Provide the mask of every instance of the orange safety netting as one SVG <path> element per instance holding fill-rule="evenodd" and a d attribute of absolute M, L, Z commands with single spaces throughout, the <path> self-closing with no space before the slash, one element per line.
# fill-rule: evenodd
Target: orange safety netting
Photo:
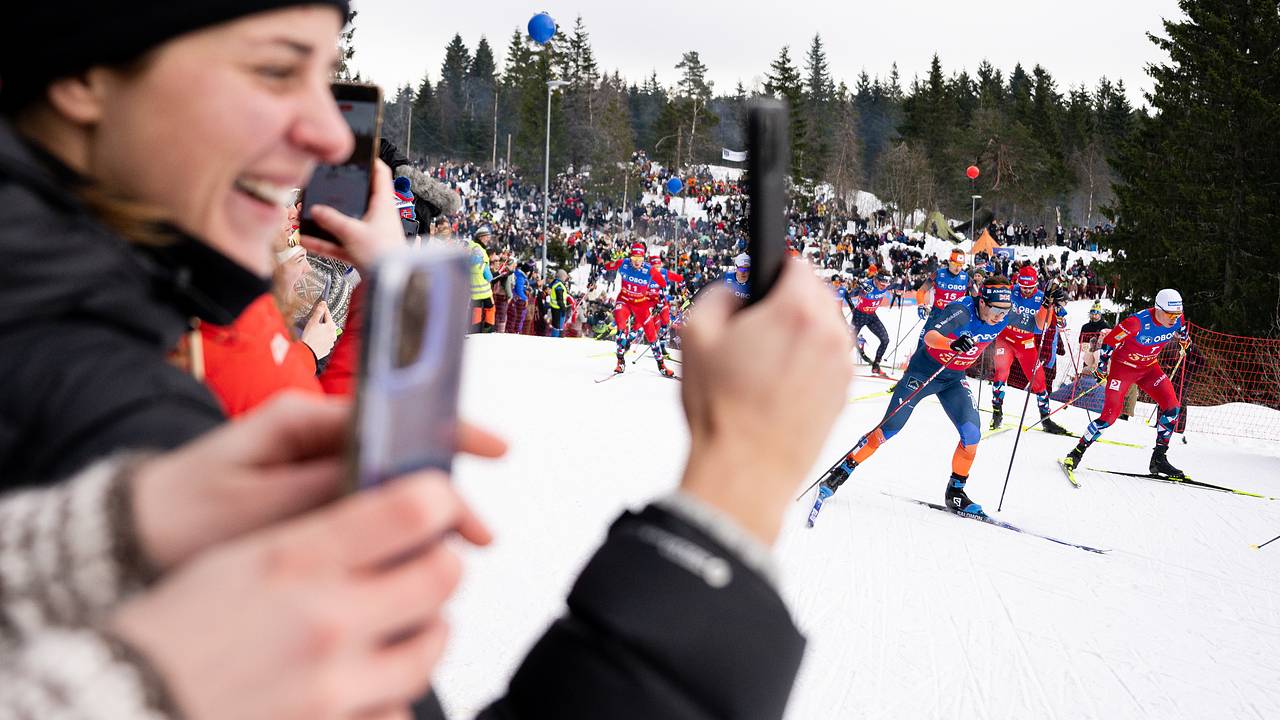
<path fill-rule="evenodd" d="M 1177 431 L 1191 430 L 1204 433 L 1267 440 L 1280 440 L 1280 340 L 1244 337 L 1215 332 L 1193 324 L 1190 328 L 1191 345 L 1184 359 L 1178 343 L 1170 342 L 1158 359 L 1182 401 L 1184 411 L 1176 426 Z M 1085 355 L 1077 338 L 1070 338 L 1069 348 L 1077 378 L 1055 396 L 1074 397 L 1094 383 L 1087 373 L 1080 371 Z M 1140 419 L 1152 423 L 1153 399 L 1138 391 L 1137 402 L 1147 404 L 1136 411 Z M 1095 391 L 1074 404 L 1097 412 L 1101 406 L 1101 391 Z"/>

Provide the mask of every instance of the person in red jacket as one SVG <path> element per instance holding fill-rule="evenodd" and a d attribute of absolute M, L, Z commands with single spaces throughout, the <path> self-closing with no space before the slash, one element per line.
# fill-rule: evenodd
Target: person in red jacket
<path fill-rule="evenodd" d="M 192 366 L 232 417 L 248 412 L 285 389 L 296 389 L 308 392 L 344 395 L 354 392 L 362 325 L 363 285 L 353 292 L 347 323 L 336 343 L 323 341 L 323 326 L 333 322 L 322 302 L 312 312 L 301 340 L 294 338 L 274 297 L 269 293 L 257 298 L 233 324 L 225 326 L 203 324 L 191 340 Z M 342 242 L 341 246 L 304 236 L 300 242 L 311 251 L 336 258 L 367 271 L 382 254 L 400 246 L 405 240 L 394 201 L 394 192 L 389 168 L 379 161 L 376 166 L 369 209 L 364 218 L 358 220 L 324 207 L 316 207 L 317 222 Z M 278 276 L 288 299 L 298 275 L 291 264 L 306 254 L 291 252 Z M 328 360 L 323 372 L 317 375 L 317 365 L 327 354 Z"/>
<path fill-rule="evenodd" d="M 685 281 L 684 276 L 664 266 L 661 254 L 656 251 L 652 251 L 649 258 L 650 264 L 653 269 L 662 279 L 657 290 L 654 310 L 651 315 L 651 322 L 655 324 L 660 351 L 664 358 L 669 357 L 666 346 L 670 336 L 671 316 L 671 304 L 679 284 Z"/>
<path fill-rule="evenodd" d="M 618 331 L 615 374 L 625 372 L 624 354 L 629 348 L 633 333 L 643 331 L 645 339 L 649 343 L 658 366 L 659 373 L 667 377 L 674 377 L 674 373 L 666 367 L 657 339 L 656 327 L 649 321 L 654 302 L 654 294 L 664 281 L 659 273 L 645 262 L 645 243 L 637 241 L 631 244 L 629 257 L 625 262 L 621 257 L 604 265 L 606 271 L 618 271 L 621 286 L 614 310 L 614 316 Z M 628 321 L 633 322 L 630 330 Z"/>

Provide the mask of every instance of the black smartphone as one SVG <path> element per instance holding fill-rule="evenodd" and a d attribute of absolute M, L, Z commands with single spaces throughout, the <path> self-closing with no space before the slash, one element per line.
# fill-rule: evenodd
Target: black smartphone
<path fill-rule="evenodd" d="M 417 248 L 405 246 L 380 261 L 368 279 L 356 405 L 349 462 L 351 489 L 358 490 L 374 487 L 403 474 L 427 468 L 450 471 L 455 449 L 463 347 L 470 320 L 470 256 L 462 251 L 437 247 Z"/>
<path fill-rule="evenodd" d="M 311 211 L 313 205 L 324 204 L 354 218 L 363 217 L 367 211 L 372 184 L 372 173 L 379 145 L 382 116 L 382 94 L 379 86 L 350 83 L 333 83 L 332 90 L 340 112 L 350 127 L 355 139 L 353 152 L 347 160 L 339 164 L 318 166 L 303 193 L 300 229 L 302 234 L 334 242 L 339 242 L 315 223 Z"/>
<path fill-rule="evenodd" d="M 786 176 L 790 168 L 789 123 L 786 101 L 768 98 L 757 98 L 748 103 L 748 168 L 750 205 L 748 223 L 749 234 L 748 253 L 752 261 L 748 281 L 749 296 L 744 305 L 750 305 L 763 299 L 777 280 L 786 254 Z"/>

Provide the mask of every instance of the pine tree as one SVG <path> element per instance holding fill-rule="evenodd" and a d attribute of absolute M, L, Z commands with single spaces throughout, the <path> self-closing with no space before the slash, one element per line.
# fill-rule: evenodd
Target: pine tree
<path fill-rule="evenodd" d="M 815 34 L 806 57 L 806 77 L 804 89 L 804 103 L 810 119 L 808 136 L 805 143 L 808 148 L 803 175 L 815 178 L 822 178 L 829 165 L 835 123 L 833 119 L 835 95 L 834 83 L 830 75 L 825 49 L 820 34 Z"/>
<path fill-rule="evenodd" d="M 837 198 L 847 207 L 852 194 L 862 184 L 862 169 L 863 147 L 859 125 L 859 114 L 854 98 L 842 84 L 831 102 L 832 127 L 831 152 L 823 176 L 831 183 Z"/>
<path fill-rule="evenodd" d="M 455 157 L 471 159 L 468 155 L 467 139 L 474 133 L 474 109 L 470 105 L 466 81 L 472 61 L 470 52 L 459 34 L 455 34 L 447 47 L 441 69 L 441 79 L 436 89 L 436 95 L 438 104 L 441 151 Z"/>
<path fill-rule="evenodd" d="M 765 93 L 773 97 L 787 100 L 789 107 L 789 121 L 790 127 L 792 176 L 796 183 L 801 182 L 806 161 L 808 130 L 808 115 L 804 103 L 804 96 L 801 77 L 798 70 L 790 59 L 788 46 L 784 46 L 772 64 L 764 86 Z"/>
<path fill-rule="evenodd" d="M 990 62 L 984 59 L 979 65 L 977 71 L 978 99 L 981 106 L 987 108 L 999 108 L 1003 106 L 1005 95 L 1004 84 L 1002 73 L 992 66 Z"/>
<path fill-rule="evenodd" d="M 1141 122 L 1135 135 L 1114 161 L 1118 175 L 1117 202 L 1111 213 L 1119 224 L 1106 245 L 1117 252 L 1110 266 L 1118 278 L 1120 297 L 1135 306 L 1145 305 L 1161 287 L 1174 287 L 1182 293 L 1189 318 L 1201 326 L 1240 335 L 1280 336 L 1280 245 L 1273 236 L 1280 219 L 1280 80 L 1280 21 L 1274 0 L 1180 0 L 1185 19 L 1164 22 L 1166 37 L 1149 37 L 1171 60 L 1148 67 L 1155 86 L 1149 98 L 1156 112 Z"/>
<path fill-rule="evenodd" d="M 342 81 L 353 81 L 357 78 L 352 74 L 350 64 L 355 52 L 354 43 L 355 21 L 358 11 L 350 10 L 347 15 L 344 27 L 339 36 L 338 65 L 335 74 L 336 79 Z"/>
<path fill-rule="evenodd" d="M 596 94 L 599 71 L 590 43 L 589 36 L 582 17 L 578 15 L 573 29 L 558 60 L 560 78 L 570 83 L 563 89 L 563 108 L 567 134 L 575 140 L 568 145 L 569 161 L 576 167 L 580 167 L 589 161 L 596 139 Z"/>
<path fill-rule="evenodd" d="M 611 78 L 606 76 L 600 83 L 598 98 L 600 112 L 597 139 L 592 149 L 591 171 L 589 186 L 591 191 L 603 194 L 610 199 L 621 199 L 624 190 L 636 191 L 635 181 L 624 182 L 624 177 L 632 167 L 630 160 L 635 148 L 627 91 L 620 76 L 616 74 Z"/>
<path fill-rule="evenodd" d="M 494 121 L 496 114 L 497 92 L 497 69 L 492 49 L 486 38 L 482 36 L 479 41 L 466 78 L 467 92 L 475 119 L 472 126 L 473 131 L 468 143 L 470 157 L 477 160 L 491 159 L 494 151 L 495 134 Z"/>
<path fill-rule="evenodd" d="M 406 136 L 411 120 L 410 113 L 413 100 L 413 91 L 411 86 L 407 84 L 397 90 L 393 98 L 384 97 L 383 110 L 383 120 L 381 136 L 392 142 L 404 152 L 408 152 L 412 148 L 406 149 Z"/>
<path fill-rule="evenodd" d="M 697 51 L 686 51 L 674 68 L 682 72 L 670 104 L 678 119 L 677 130 L 684 128 L 684 149 L 683 156 L 685 162 L 704 162 L 711 158 L 711 151 L 714 145 L 715 128 L 719 123 L 719 119 L 709 107 L 713 94 L 713 84 L 706 79 L 707 70 Z"/>
<path fill-rule="evenodd" d="M 438 155 L 442 153 L 439 125 L 439 113 L 434 90 L 428 75 L 424 74 L 423 78 L 414 96 L 411 117 L 412 136 L 409 150 L 417 156 Z"/>

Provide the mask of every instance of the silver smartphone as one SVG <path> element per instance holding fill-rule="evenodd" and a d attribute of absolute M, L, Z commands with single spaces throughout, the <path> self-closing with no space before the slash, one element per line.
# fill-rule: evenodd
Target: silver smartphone
<path fill-rule="evenodd" d="M 456 434 L 464 339 L 469 326 L 470 300 L 469 258 L 464 252 L 439 248 L 404 248 L 389 255 L 375 267 L 366 290 L 361 358 L 351 454 L 351 483 L 354 490 L 371 488 L 400 475 L 429 467 L 449 472 L 456 449 Z"/>

